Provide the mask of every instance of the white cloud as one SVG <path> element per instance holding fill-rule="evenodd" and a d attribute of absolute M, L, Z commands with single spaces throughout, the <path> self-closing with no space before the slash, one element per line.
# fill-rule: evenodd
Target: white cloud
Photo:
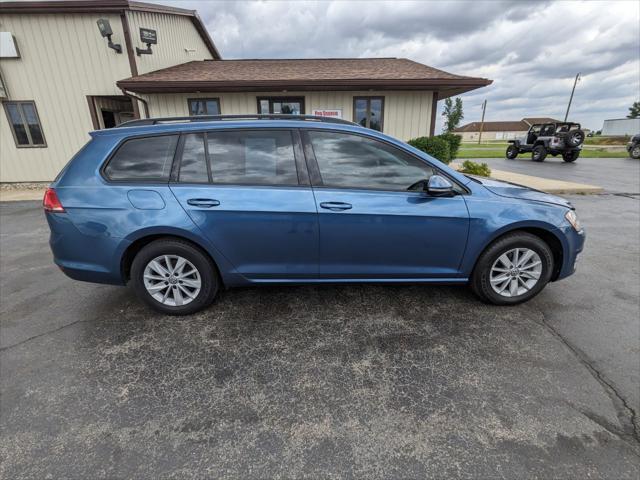
<path fill-rule="evenodd" d="M 516 120 L 526 116 L 546 116 L 563 117 L 575 74 L 579 71 L 584 75 L 576 90 L 570 118 L 591 128 L 600 129 L 604 118 L 626 117 L 628 107 L 640 98 L 640 2 L 626 1 L 591 2 L 565 1 L 554 2 L 464 1 L 439 1 L 425 2 L 403 1 L 260 1 L 256 2 L 192 1 L 159 1 L 198 11 L 224 58 L 282 58 L 390 56 L 405 57 L 455 73 L 492 78 L 494 85 L 465 95 L 465 121 L 479 120 L 481 100 L 488 99 L 487 120 Z"/>

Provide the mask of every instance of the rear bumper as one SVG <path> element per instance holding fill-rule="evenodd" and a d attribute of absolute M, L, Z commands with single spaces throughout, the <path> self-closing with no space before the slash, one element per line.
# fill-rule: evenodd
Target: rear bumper
<path fill-rule="evenodd" d="M 54 213 L 46 212 L 45 214 L 51 230 L 49 243 L 54 259 L 55 264 L 69 277 L 76 280 L 98 283 L 124 285 L 120 265 L 120 256 L 115 253 L 123 250 L 123 240 L 105 235 L 88 235 L 83 233 L 73 224 L 65 213 Z"/>

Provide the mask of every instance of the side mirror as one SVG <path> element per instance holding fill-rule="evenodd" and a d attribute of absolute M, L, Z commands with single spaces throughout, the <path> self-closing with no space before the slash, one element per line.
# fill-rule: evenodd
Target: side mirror
<path fill-rule="evenodd" d="M 449 197 L 455 195 L 454 186 L 449 180 L 442 176 L 438 175 L 432 175 L 428 181 L 426 190 L 429 195 L 436 197 Z"/>

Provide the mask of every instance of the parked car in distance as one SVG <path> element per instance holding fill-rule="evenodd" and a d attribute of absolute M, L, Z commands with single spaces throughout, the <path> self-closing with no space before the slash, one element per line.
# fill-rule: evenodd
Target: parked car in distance
<path fill-rule="evenodd" d="M 533 124 L 525 136 L 514 140 L 509 140 L 510 145 L 507 147 L 506 154 L 507 159 L 515 159 L 518 154 L 531 152 L 533 161 L 542 162 L 549 153 L 553 156 L 561 155 L 565 162 L 573 162 L 578 158 L 582 148 L 585 137 L 585 133 L 581 129 L 580 124 L 569 122 L 555 122 L 557 123 Z"/>
<path fill-rule="evenodd" d="M 640 159 L 640 134 L 635 134 L 628 143 L 626 147 L 630 157 L 636 159 Z"/>
<path fill-rule="evenodd" d="M 329 283 L 423 283 L 468 284 L 483 301 L 507 306 L 526 301 L 540 292 L 548 282 L 571 276 L 586 237 L 573 208 L 567 200 L 516 185 L 462 175 L 426 154 L 387 135 L 342 120 L 300 116 L 254 115 L 241 118 L 227 116 L 140 120 L 113 129 L 91 132 L 91 139 L 66 166 L 45 193 L 44 208 L 51 231 L 50 242 L 56 264 L 71 278 L 93 282 L 132 286 L 143 301 L 165 314 L 190 314 L 210 305 L 221 288 L 254 285 Z"/>

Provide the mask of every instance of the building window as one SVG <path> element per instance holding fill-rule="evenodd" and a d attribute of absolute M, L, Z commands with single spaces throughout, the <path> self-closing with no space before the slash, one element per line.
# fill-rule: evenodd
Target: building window
<path fill-rule="evenodd" d="M 4 106 L 13 134 L 17 147 L 46 147 L 46 144 L 42 128 L 34 101 L 12 101 L 10 102 L 4 102 Z"/>
<path fill-rule="evenodd" d="M 189 99 L 188 102 L 189 108 L 189 112 L 191 116 L 205 115 L 220 115 L 221 111 L 219 98 L 203 98 L 199 99 Z"/>
<path fill-rule="evenodd" d="M 258 109 L 258 114 L 284 114 L 301 115 L 305 113 L 305 97 L 257 97 Z"/>
<path fill-rule="evenodd" d="M 353 120 L 360 125 L 374 130 L 381 131 L 383 130 L 384 103 L 384 97 L 354 97 Z"/>

